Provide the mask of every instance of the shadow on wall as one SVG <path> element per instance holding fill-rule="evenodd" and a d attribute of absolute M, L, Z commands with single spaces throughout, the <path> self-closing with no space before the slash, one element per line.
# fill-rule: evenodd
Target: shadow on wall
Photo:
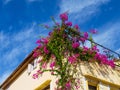
<path fill-rule="evenodd" d="M 116 83 L 116 80 L 119 84 L 120 82 L 120 73 L 116 70 L 112 68 L 109 66 L 105 65 L 101 65 L 96 62 L 84 62 L 80 63 L 80 65 L 79 70 L 82 75 L 88 74 L 98 78 L 103 79 L 109 81 L 113 83 Z"/>

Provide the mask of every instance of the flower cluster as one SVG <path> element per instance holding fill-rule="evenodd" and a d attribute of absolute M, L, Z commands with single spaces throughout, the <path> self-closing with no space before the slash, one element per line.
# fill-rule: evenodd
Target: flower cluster
<path fill-rule="evenodd" d="M 80 81 L 76 78 L 74 77 L 76 73 L 77 69 L 76 67 L 78 67 L 81 60 L 82 61 L 91 61 L 91 59 L 98 62 L 98 63 L 108 65 L 112 67 L 113 69 L 115 66 L 114 62 L 111 58 L 110 60 L 107 55 L 103 54 L 100 53 L 98 47 L 97 49 L 97 45 L 91 45 L 91 47 L 87 47 L 84 45 L 87 39 L 88 41 L 88 39 L 92 40 L 89 34 L 95 34 L 98 32 L 95 30 L 90 30 L 90 32 L 83 32 L 81 31 L 79 26 L 77 25 L 73 25 L 72 22 L 68 21 L 68 14 L 66 13 L 64 13 L 60 15 L 60 18 L 62 22 L 60 25 L 58 22 L 55 22 L 55 25 L 52 27 L 53 31 L 49 32 L 49 33 L 48 37 L 44 38 L 42 38 L 36 41 L 36 44 L 38 44 L 38 47 L 34 50 L 33 57 L 36 58 L 37 58 L 41 56 L 44 57 L 37 62 L 40 64 L 40 68 L 33 76 L 34 79 L 38 78 L 41 74 L 47 71 L 51 72 L 51 74 L 56 76 L 58 79 L 56 83 L 57 85 L 56 90 L 71 90 L 71 88 L 76 90 L 80 87 L 79 86 Z M 46 25 L 44 26 L 48 29 L 50 27 L 46 27 Z"/>

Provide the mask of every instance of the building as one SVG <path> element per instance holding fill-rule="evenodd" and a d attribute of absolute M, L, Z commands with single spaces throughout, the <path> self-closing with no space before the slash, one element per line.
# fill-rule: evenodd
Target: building
<path fill-rule="evenodd" d="M 37 61 L 38 59 L 33 60 L 35 59 L 32 57 L 33 51 L 15 70 L 0 86 L 1 90 L 54 90 L 55 82 L 56 78 L 52 76 L 51 75 L 49 72 L 44 73 L 39 79 L 33 79 L 32 76 L 35 71 L 39 68 L 39 64 L 38 66 Z M 98 63 L 94 62 L 81 62 L 81 64 L 79 68 L 80 72 L 79 70 L 80 77 L 79 75 L 80 81 L 80 86 L 79 90 L 120 90 L 120 67 L 117 67 L 117 65 L 115 69 L 114 69 L 108 66 L 104 65 L 99 65 Z M 120 61 L 116 61 L 116 63 L 120 63 Z"/>

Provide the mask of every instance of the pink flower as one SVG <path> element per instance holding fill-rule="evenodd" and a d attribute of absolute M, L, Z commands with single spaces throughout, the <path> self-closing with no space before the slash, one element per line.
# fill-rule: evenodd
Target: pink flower
<path fill-rule="evenodd" d="M 72 22 L 67 22 L 66 25 L 68 26 L 72 26 Z"/>
<path fill-rule="evenodd" d="M 55 55 L 53 54 L 52 53 L 51 58 L 55 58 Z"/>
<path fill-rule="evenodd" d="M 49 53 L 49 49 L 48 51 L 46 46 L 44 46 L 44 51 L 47 55 Z"/>
<path fill-rule="evenodd" d="M 83 46 L 83 49 L 85 52 L 89 50 L 89 48 L 85 46 Z"/>
<path fill-rule="evenodd" d="M 44 73 L 42 71 L 38 70 L 37 73 L 38 75 Z"/>
<path fill-rule="evenodd" d="M 42 48 L 42 47 L 41 43 L 37 48 L 38 49 Z"/>
<path fill-rule="evenodd" d="M 48 39 L 46 38 L 42 38 L 42 43 L 43 41 L 46 45 L 48 43 Z"/>
<path fill-rule="evenodd" d="M 34 79 L 38 78 L 38 74 L 36 73 L 37 74 L 33 74 L 33 79 Z"/>
<path fill-rule="evenodd" d="M 59 78 L 58 81 L 57 79 L 55 83 L 58 84 L 59 82 Z"/>
<path fill-rule="evenodd" d="M 72 42 L 72 47 L 75 49 L 79 47 L 80 45 L 80 43 L 78 42 L 74 42 L 73 44 Z"/>
<path fill-rule="evenodd" d="M 36 43 L 36 44 L 40 44 L 41 42 L 41 40 L 37 40 Z"/>
<path fill-rule="evenodd" d="M 47 67 L 47 63 L 45 61 L 42 66 L 42 68 L 46 69 L 45 68 Z"/>
<path fill-rule="evenodd" d="M 86 32 L 84 32 L 84 38 L 87 39 L 88 39 L 88 33 Z"/>
<path fill-rule="evenodd" d="M 36 58 L 40 55 L 41 55 L 41 53 L 36 51 L 33 53 L 33 57 Z"/>
<path fill-rule="evenodd" d="M 81 41 L 84 43 L 86 39 L 83 37 L 81 37 L 80 40 Z"/>
<path fill-rule="evenodd" d="M 90 30 L 90 31 L 92 34 L 96 34 L 97 32 L 97 30 L 93 29 L 94 30 Z"/>
<path fill-rule="evenodd" d="M 52 32 L 49 32 L 48 35 L 51 36 L 52 34 Z"/>
<path fill-rule="evenodd" d="M 95 59 L 100 60 L 101 58 L 101 54 L 100 53 L 96 53 L 94 57 Z"/>
<path fill-rule="evenodd" d="M 52 62 L 50 65 L 50 67 L 52 70 L 55 65 L 55 62 Z"/>
<path fill-rule="evenodd" d="M 97 46 L 93 46 L 92 49 L 93 50 L 99 52 L 99 48 L 98 50 Z"/>
<path fill-rule="evenodd" d="M 60 19 L 64 21 L 67 21 L 68 20 L 68 16 L 66 12 L 62 14 L 60 14 Z"/>
<path fill-rule="evenodd" d="M 79 28 L 79 26 L 78 25 L 74 25 L 74 28 L 78 30 Z"/>
<path fill-rule="evenodd" d="M 70 56 L 69 58 L 68 56 L 68 60 L 71 64 L 75 62 L 76 62 L 76 58 L 72 56 Z"/>
<path fill-rule="evenodd" d="M 75 86 L 77 90 L 81 87 L 77 85 Z"/>
<path fill-rule="evenodd" d="M 113 60 L 109 60 L 109 64 L 113 69 L 115 66 L 115 64 Z"/>
<path fill-rule="evenodd" d="M 68 81 L 65 85 L 67 89 L 70 89 L 71 87 L 71 83 L 69 82 Z"/>
<path fill-rule="evenodd" d="M 68 57 L 68 61 L 72 64 L 76 62 L 78 57 L 81 56 L 79 54 L 75 54 L 73 55 Z"/>

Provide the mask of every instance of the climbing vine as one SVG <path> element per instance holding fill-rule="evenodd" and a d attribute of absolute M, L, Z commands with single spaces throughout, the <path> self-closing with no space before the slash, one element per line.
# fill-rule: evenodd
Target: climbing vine
<path fill-rule="evenodd" d="M 37 58 L 41 56 L 44 57 L 37 62 L 40 64 L 40 68 L 39 69 L 33 76 L 34 79 L 38 78 L 39 76 L 40 75 L 47 71 L 51 72 L 51 75 L 53 75 L 57 77 L 58 79 L 56 82 L 57 85 L 56 90 L 77 90 L 79 87 L 80 83 L 79 79 L 75 77 L 77 71 L 78 71 L 77 67 L 78 67 L 80 62 L 82 61 L 86 61 L 90 62 L 92 60 L 97 62 L 101 64 L 105 64 L 111 66 L 113 69 L 115 66 L 113 58 L 108 57 L 108 56 L 109 55 L 100 53 L 99 50 L 96 45 L 92 43 L 93 39 L 92 40 L 91 34 L 96 34 L 97 32 L 96 30 L 92 30 L 89 32 L 82 32 L 79 27 L 78 25 L 72 25 L 72 22 L 69 22 L 67 13 L 62 13 L 64 14 L 60 14 L 60 18 L 61 22 L 60 24 L 54 21 L 55 23 L 52 28 L 52 30 L 47 37 L 43 38 L 41 38 L 35 42 L 38 44 L 38 45 L 36 49 L 34 51 L 33 57 L 36 58 Z M 91 47 L 87 47 L 83 44 L 89 39 L 91 42 Z M 50 27 L 46 26 L 44 27 L 48 28 Z"/>

